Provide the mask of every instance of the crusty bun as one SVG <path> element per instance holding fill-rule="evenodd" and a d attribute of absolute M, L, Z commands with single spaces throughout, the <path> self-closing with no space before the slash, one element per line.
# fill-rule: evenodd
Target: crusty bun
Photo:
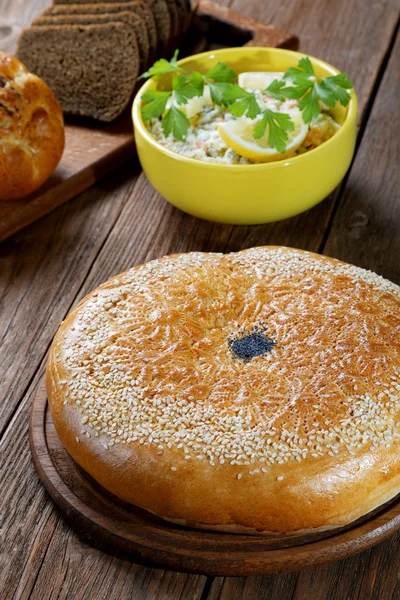
<path fill-rule="evenodd" d="M 0 200 L 14 200 L 25 196 L 34 191 L 44 183 L 56 167 L 62 155 L 64 147 L 64 128 L 62 110 L 52 91 L 41 79 L 29 72 L 19 60 L 0 51 Z"/>
<path fill-rule="evenodd" d="M 400 493 L 400 288 L 371 272 L 322 256 L 288 248 L 262 247 L 227 255 L 200 253 L 173 255 L 142 265 L 111 279 L 81 301 L 62 324 L 51 347 L 47 371 L 47 394 L 58 436 L 77 463 L 110 492 L 165 519 L 195 527 L 242 532 L 277 532 L 316 531 L 347 525 Z"/>

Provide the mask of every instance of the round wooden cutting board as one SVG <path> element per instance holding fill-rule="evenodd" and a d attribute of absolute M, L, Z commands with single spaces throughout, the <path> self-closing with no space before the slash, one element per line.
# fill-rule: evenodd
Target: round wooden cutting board
<path fill-rule="evenodd" d="M 147 512 L 119 500 L 102 488 L 73 461 L 58 439 L 53 424 L 44 390 L 42 388 L 33 401 L 30 426 L 30 442 L 34 463 L 40 478 L 51 497 L 71 521 L 72 526 L 81 533 L 89 534 L 102 549 L 113 551 L 119 550 L 133 558 L 151 562 L 168 569 L 219 576 L 241 576 L 295 570 L 344 558 L 364 550 L 382 541 L 400 528 L 400 497 L 346 529 L 305 536 L 261 536 L 238 535 L 194 530 L 173 525 L 161 520 Z"/>

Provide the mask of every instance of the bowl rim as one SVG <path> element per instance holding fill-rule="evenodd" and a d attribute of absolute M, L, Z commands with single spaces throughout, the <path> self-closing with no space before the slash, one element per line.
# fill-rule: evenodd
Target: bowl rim
<path fill-rule="evenodd" d="M 140 88 L 136 94 L 132 106 L 132 116 L 135 132 L 138 130 L 142 136 L 154 149 L 174 159 L 199 168 L 216 169 L 224 171 L 232 170 L 236 172 L 251 171 L 263 169 L 271 170 L 300 163 L 319 153 L 323 152 L 338 141 L 353 124 L 357 120 L 358 102 L 357 95 L 353 87 L 350 91 L 350 101 L 347 107 L 347 113 L 340 129 L 328 140 L 316 148 L 303 154 L 289 158 L 271 162 L 251 164 L 230 164 L 209 162 L 184 156 L 167 148 L 155 140 L 143 122 L 140 109 L 141 101 L 141 96 L 151 84 L 154 78 L 150 78 Z M 212 50 L 188 56 L 177 61 L 177 65 L 185 65 L 196 59 L 211 57 L 217 57 L 221 54 L 236 55 L 242 52 L 251 55 L 261 51 L 301 58 L 308 57 L 311 62 L 331 71 L 333 75 L 341 73 L 337 68 L 323 60 L 302 52 L 271 47 L 250 46 L 246 47 L 223 48 L 216 50 Z"/>

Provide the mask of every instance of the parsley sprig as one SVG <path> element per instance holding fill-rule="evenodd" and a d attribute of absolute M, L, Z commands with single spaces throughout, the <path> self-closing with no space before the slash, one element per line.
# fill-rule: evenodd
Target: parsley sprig
<path fill-rule="evenodd" d="M 144 121 L 161 117 L 162 128 L 166 138 L 171 132 L 176 139 L 181 141 L 185 140 L 190 121 L 178 107 L 187 104 L 190 99 L 196 96 L 202 96 L 205 83 L 209 87 L 211 98 L 216 105 L 228 106 L 249 94 L 234 82 L 237 78 L 237 74 L 224 63 L 218 63 L 204 75 L 197 71 L 188 73 L 177 65 L 178 50 L 170 61 L 163 59 L 158 60 L 141 78 L 172 74 L 172 91 L 151 90 L 142 95 L 143 106 L 142 115 Z M 260 110 L 253 100 L 249 116 L 258 114 Z M 168 102 L 171 97 L 171 102 L 167 111 Z M 246 107 L 242 114 L 246 111 Z"/>
<path fill-rule="evenodd" d="M 299 108 L 302 112 L 303 121 L 308 124 L 321 113 L 320 101 L 331 108 L 338 102 L 343 106 L 347 106 L 351 97 L 347 91 L 352 88 L 352 84 L 345 73 L 323 78 L 319 83 L 309 57 L 305 57 L 299 60 L 298 67 L 292 67 L 287 70 L 284 75 L 283 80 L 274 80 L 265 91 L 275 98 L 282 101 L 286 99 L 295 99 L 299 100 Z"/>
<path fill-rule="evenodd" d="M 179 50 L 175 50 L 174 54 L 171 60 L 167 61 L 166 59 L 162 58 L 156 61 L 150 69 L 139 76 L 138 79 L 142 79 L 163 75 L 168 73 L 185 72 L 182 68 L 178 66 L 177 62 Z"/>
<path fill-rule="evenodd" d="M 237 117 L 241 117 L 246 114 L 250 119 L 254 119 L 262 112 L 254 93 L 248 92 L 237 86 L 239 91 L 241 91 L 236 93 L 236 98 L 231 97 L 232 102 L 229 106 L 228 110 L 233 116 Z"/>
<path fill-rule="evenodd" d="M 280 152 L 284 152 L 286 148 L 286 143 L 289 137 L 287 132 L 295 130 L 295 126 L 288 114 L 272 111 L 270 109 L 266 109 L 261 120 L 256 125 L 254 129 L 254 136 L 256 140 L 264 136 L 268 126 L 268 143 L 271 148 L 276 148 Z"/>
<path fill-rule="evenodd" d="M 184 141 L 191 122 L 179 107 L 188 103 L 191 98 L 203 95 L 205 84 L 209 87 L 211 98 L 215 104 L 226 107 L 229 113 L 238 118 L 245 116 L 253 120 L 258 118 L 254 128 L 254 139 L 259 139 L 268 133 L 268 143 L 271 148 L 275 148 L 280 152 L 284 152 L 289 138 L 288 132 L 293 131 L 295 126 L 288 114 L 261 108 L 254 92 L 250 92 L 237 85 L 237 73 L 225 64 L 220 62 L 204 75 L 197 71 L 189 73 L 177 64 L 178 52 L 176 50 L 171 60 L 160 59 L 147 71 L 139 77 L 144 78 L 172 74 L 172 91 L 151 90 L 142 95 L 142 116 L 144 121 L 161 117 L 161 124 L 165 136 L 172 134 L 177 140 Z M 310 60 L 306 57 L 299 60 L 298 66 L 287 69 L 282 80 L 275 80 L 266 88 L 265 93 L 282 102 L 289 98 L 299 100 L 299 107 L 304 122 L 308 124 L 321 113 L 320 101 L 332 108 L 337 102 L 346 107 L 350 99 L 348 91 L 353 85 L 344 73 L 318 80 Z"/>

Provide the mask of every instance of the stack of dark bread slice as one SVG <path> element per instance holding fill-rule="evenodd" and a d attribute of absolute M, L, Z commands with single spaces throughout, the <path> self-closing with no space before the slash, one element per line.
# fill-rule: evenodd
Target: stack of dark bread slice
<path fill-rule="evenodd" d="M 87 0 L 54 0 L 53 6 L 45 9 L 29 28 L 22 31 L 19 41 L 17 53 L 20 60 L 34 73 L 41 77 L 53 90 L 66 114 L 88 116 L 107 122 L 118 117 L 130 101 L 139 74 L 145 71 L 157 58 L 167 55 L 177 48 L 190 23 L 192 11 L 190 0 Z"/>

